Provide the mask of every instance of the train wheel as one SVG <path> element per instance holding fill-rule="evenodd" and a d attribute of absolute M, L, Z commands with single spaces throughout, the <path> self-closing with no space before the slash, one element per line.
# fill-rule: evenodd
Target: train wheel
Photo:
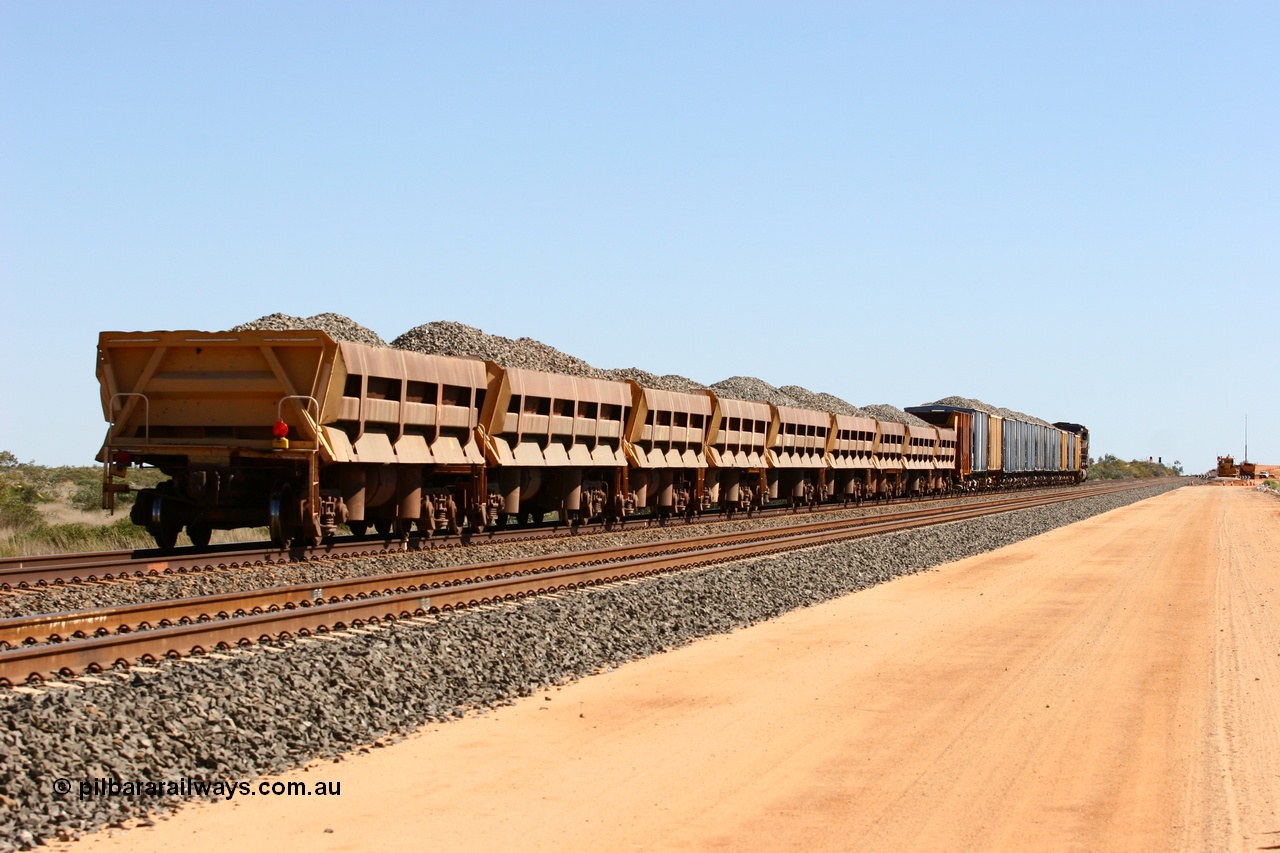
<path fill-rule="evenodd" d="M 285 516 L 292 494 L 290 487 L 286 485 L 273 491 L 269 499 L 269 527 L 271 543 L 279 547 L 287 547 L 291 541 L 291 526 Z"/>
<path fill-rule="evenodd" d="M 159 549 L 168 551 L 173 550 L 176 546 L 178 533 L 174 531 L 163 531 L 165 532 L 153 534 Z"/>
<path fill-rule="evenodd" d="M 353 535 L 359 536 L 366 535 L 368 528 L 368 521 L 350 521 L 346 524 Z"/>
<path fill-rule="evenodd" d="M 388 519 L 378 519 L 373 521 L 373 525 L 376 532 L 381 535 L 385 536 L 391 534 L 392 522 Z"/>
<path fill-rule="evenodd" d="M 207 547 L 211 539 L 212 530 L 209 526 L 188 524 L 186 530 L 188 536 L 194 545 L 198 547 Z"/>
<path fill-rule="evenodd" d="M 171 550 L 175 548 L 178 535 L 181 530 L 181 523 L 175 524 L 172 520 L 173 512 L 171 506 L 166 506 L 166 501 L 162 494 L 157 493 L 152 496 L 150 511 L 150 517 L 147 529 L 155 539 L 159 548 L 163 550 Z"/>

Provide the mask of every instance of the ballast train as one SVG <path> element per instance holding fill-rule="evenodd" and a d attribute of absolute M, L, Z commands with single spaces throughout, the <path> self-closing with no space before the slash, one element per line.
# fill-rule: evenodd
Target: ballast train
<path fill-rule="evenodd" d="M 184 528 L 195 545 L 207 544 L 213 530 L 265 526 L 279 545 L 328 538 L 344 523 L 352 532 L 471 531 L 559 512 L 561 521 L 618 523 L 636 515 L 658 518 L 752 511 L 774 500 L 797 506 L 1016 485 L 1081 481 L 1087 476 L 1088 431 L 1080 425 L 1031 423 L 961 406 L 930 405 L 908 409 L 928 426 L 718 397 L 714 392 L 684 393 L 643 387 L 635 382 L 583 378 L 501 366 L 488 360 L 433 355 L 335 340 L 322 331 L 169 332 L 102 332 L 97 367 L 108 433 L 98 459 L 104 466 L 104 507 L 130 485 L 119 480 L 131 465 L 153 465 L 171 478 L 138 494 L 130 516 L 168 550 Z"/>

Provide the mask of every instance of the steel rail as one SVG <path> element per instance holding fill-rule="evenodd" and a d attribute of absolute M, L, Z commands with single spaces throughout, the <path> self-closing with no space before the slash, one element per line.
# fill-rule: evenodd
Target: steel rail
<path fill-rule="evenodd" d="M 318 605 L 97 637 L 90 639 L 0 650 L 0 683 L 11 685 L 50 674 L 71 675 L 84 670 L 98 671 L 114 665 L 204 653 L 214 649 L 347 629 L 364 623 L 421 617 L 440 612 L 683 569 L 694 568 L 874 535 L 1069 501 L 1084 495 L 1081 494 L 1028 496 L 1015 506 L 964 505 L 917 517 L 881 517 L 854 529 L 794 529 L 791 535 L 759 541 L 726 542 L 695 551 L 635 554 L 609 563 L 591 562 L 539 572 L 516 572 L 504 577 L 361 598 L 354 597 Z M 1115 486 L 1107 491 L 1124 491 L 1148 484 Z"/>
<path fill-rule="evenodd" d="M 945 523 L 957 507 L 929 507 L 856 518 L 808 521 L 797 525 L 721 533 L 664 542 L 621 546 L 525 558 L 516 562 L 501 561 L 433 568 L 178 599 L 0 619 L 0 649 L 46 641 L 52 642 L 162 627 L 181 622 L 203 621 L 274 610 L 306 607 L 348 599 L 501 578 L 579 565 L 621 561 L 635 556 L 693 552 L 723 545 L 781 539 L 804 533 L 865 528 L 874 533 L 879 525 L 913 519 L 935 519 Z M 983 510 L 1019 509 L 1028 498 L 1010 498 L 981 504 Z"/>
<path fill-rule="evenodd" d="M 371 535 L 339 538 L 316 546 L 283 548 L 264 542 L 229 543 L 210 548 L 185 547 L 169 555 L 157 549 L 124 550 L 0 558 L 0 592 L 74 583 L 110 581 L 126 578 L 331 559 L 399 554 L 409 550 L 427 550 L 501 541 L 515 541 L 573 535 L 563 524 L 436 536 L 413 535 L 406 541 L 392 536 Z M 1054 493 L 1066 490 L 1083 495 L 1104 487 L 1090 483 L 1076 486 L 1047 486 L 1008 492 L 935 496 L 921 500 L 925 502 L 960 499 L 977 502 L 1005 500 L 1011 495 Z M 791 508 L 779 507 L 753 513 L 755 519 L 796 513 Z M 812 515 L 843 511 L 854 507 L 826 505 L 807 512 Z M 874 510 L 904 505 L 904 500 L 886 504 L 864 503 L 861 508 Z M 711 524 L 727 521 L 723 515 L 701 516 L 694 523 Z M 575 530 L 585 533 L 605 532 L 602 523 Z M 636 518 L 630 524 L 649 524 L 650 518 Z M 731 521 L 743 521 L 747 517 L 739 513 Z M 626 523 L 612 529 L 627 530 Z"/>

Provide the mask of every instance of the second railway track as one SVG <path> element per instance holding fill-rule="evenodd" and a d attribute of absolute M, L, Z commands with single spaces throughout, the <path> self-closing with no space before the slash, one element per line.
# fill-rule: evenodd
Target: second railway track
<path fill-rule="evenodd" d="M 19 646 L 0 651 L 0 683 L 12 685 L 34 678 L 98 671 L 116 665 L 203 653 L 264 640 L 304 636 L 389 620 L 429 616 L 433 613 L 568 589 L 767 555 L 839 541 L 1040 506 L 1139 487 L 1132 483 L 1045 494 L 1021 495 L 957 506 L 922 508 L 869 517 L 811 522 L 787 527 L 716 534 L 672 542 L 635 545 L 493 563 L 474 564 L 169 601 L 0 620 L 0 645 Z"/>
<path fill-rule="evenodd" d="M 388 555 L 461 546 L 573 535 L 566 527 L 552 523 L 544 526 L 490 531 L 446 536 L 412 536 L 407 539 L 375 535 L 341 537 L 312 547 L 281 548 L 268 542 L 241 542 L 209 547 L 182 547 L 171 553 L 150 549 L 21 556 L 0 558 L 0 591 L 17 591 L 70 584 L 93 583 L 203 571 L 358 557 Z M 1051 494 L 1063 492 L 1063 487 L 1043 487 L 1014 493 L 987 493 L 959 498 L 973 503 L 1008 500 L 1010 495 Z M 788 508 L 771 508 L 752 515 L 726 519 L 721 516 L 697 518 L 696 524 L 771 518 L 797 514 Z M 864 508 L 892 511 L 896 507 L 937 503 L 958 498 L 954 495 L 929 498 L 913 504 L 902 499 L 888 504 L 867 503 Z M 1093 483 L 1066 488 L 1073 494 L 1085 497 L 1106 485 Z M 648 522 L 643 518 L 612 529 L 621 532 L 646 528 Z M 849 508 L 831 505 L 803 515 L 811 518 Z M 578 530 L 583 534 L 609 531 L 599 524 Z M 678 528 L 683 521 L 668 524 L 667 529 Z"/>

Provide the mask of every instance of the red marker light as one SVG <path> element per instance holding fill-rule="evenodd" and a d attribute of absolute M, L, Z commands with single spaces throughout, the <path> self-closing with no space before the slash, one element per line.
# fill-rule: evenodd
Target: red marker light
<path fill-rule="evenodd" d="M 132 458 L 130 452 L 121 450 L 116 452 L 113 457 L 113 461 L 120 466 L 127 466 L 131 464 Z"/>
<path fill-rule="evenodd" d="M 282 420 L 278 420 L 274 424 L 272 428 L 273 435 L 278 438 L 283 438 L 287 436 L 289 431 L 289 425 Z"/>

